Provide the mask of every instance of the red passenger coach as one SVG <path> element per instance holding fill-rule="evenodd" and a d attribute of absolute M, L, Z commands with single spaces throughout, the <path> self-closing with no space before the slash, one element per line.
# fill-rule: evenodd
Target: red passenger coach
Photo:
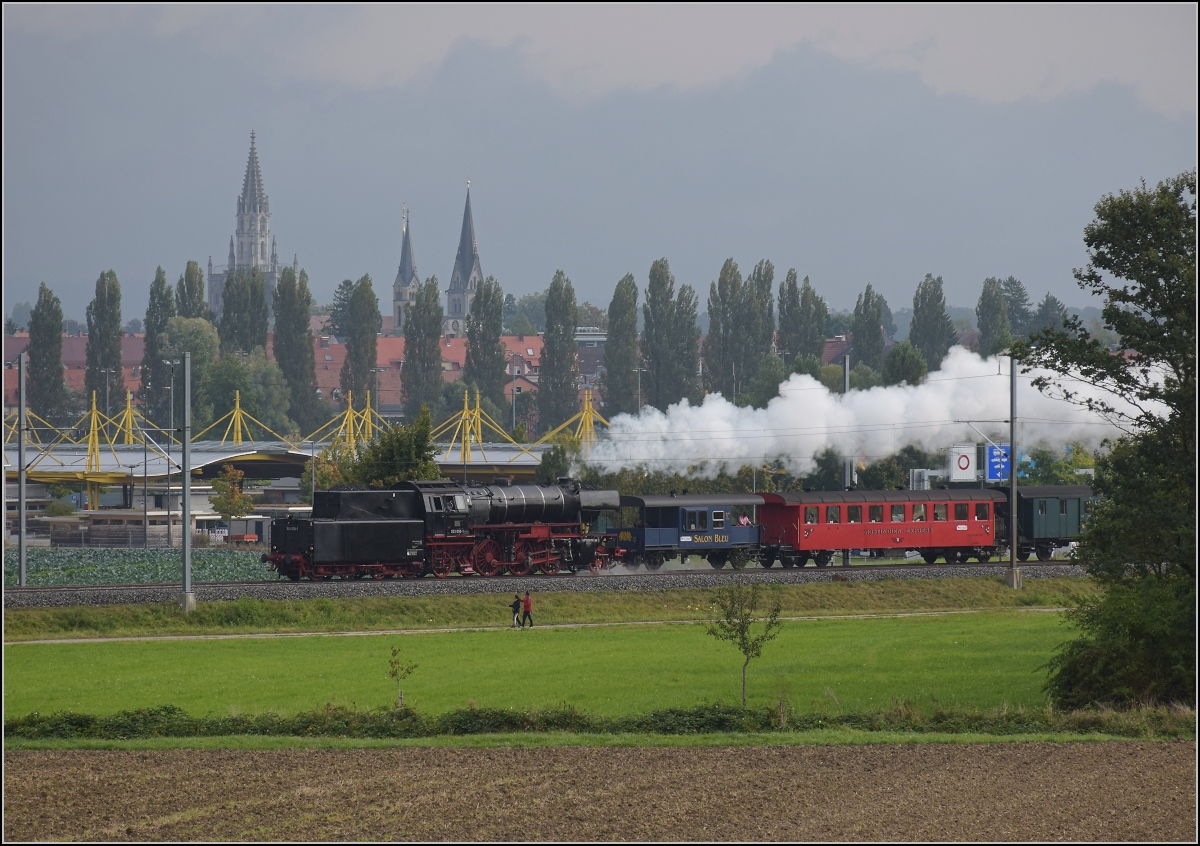
<path fill-rule="evenodd" d="M 756 516 L 761 527 L 762 560 L 766 563 L 779 556 L 784 566 L 802 566 L 811 558 L 819 568 L 829 563 L 838 549 L 896 550 L 917 550 L 928 564 L 943 556 L 949 562 L 965 562 L 972 556 L 983 562 L 990 559 L 1006 536 L 1003 522 L 997 519 L 996 506 L 1007 502 L 1002 492 L 982 489 L 955 490 L 762 493 L 764 502 Z"/>

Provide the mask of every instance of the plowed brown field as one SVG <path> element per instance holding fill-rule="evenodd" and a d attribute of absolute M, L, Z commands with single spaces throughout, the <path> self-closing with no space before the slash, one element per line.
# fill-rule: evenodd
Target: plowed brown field
<path fill-rule="evenodd" d="M 1192 742 L 697 748 L 576 748 L 325 750 L 5 751 L 4 841 L 311 840 L 419 841 L 608 840 L 1007 841 L 1077 840 L 1193 842 L 1197 832 L 1196 743 Z"/>

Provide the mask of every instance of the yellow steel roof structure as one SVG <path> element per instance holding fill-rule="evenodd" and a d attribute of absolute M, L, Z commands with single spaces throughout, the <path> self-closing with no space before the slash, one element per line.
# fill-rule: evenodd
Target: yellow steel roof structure
<path fill-rule="evenodd" d="M 500 436 L 501 442 L 509 444 L 518 450 L 508 461 L 515 461 L 522 453 L 538 460 L 528 449 L 519 444 L 480 407 L 480 392 L 476 389 L 474 409 L 470 407 L 468 392 L 464 390 L 464 402 L 462 411 L 456 413 L 431 431 L 431 437 L 435 439 L 445 435 L 453 426 L 453 432 L 442 460 L 443 464 L 447 461 L 453 447 L 459 446 L 459 463 L 468 463 L 472 461 L 472 444 L 477 445 L 485 463 L 489 460 L 484 449 L 483 433 L 484 427 Z"/>

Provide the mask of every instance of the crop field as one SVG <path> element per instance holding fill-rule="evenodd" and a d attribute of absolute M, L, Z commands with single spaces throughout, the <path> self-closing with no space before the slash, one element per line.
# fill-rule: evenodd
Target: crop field
<path fill-rule="evenodd" d="M 468 706 L 527 708 L 568 704 L 600 714 L 625 714 L 718 701 L 740 702 L 742 657 L 734 647 L 707 636 L 702 625 L 687 623 L 556 627 L 347 636 L 264 637 L 5 645 L 5 706 L 8 714 L 64 710 L 101 714 L 173 703 L 193 714 L 271 711 L 293 713 L 328 703 L 368 707 L 387 705 L 396 696 L 396 684 L 386 675 L 393 645 L 419 667 L 404 684 L 407 703 L 432 713 Z M 786 697 L 801 713 L 817 706 L 869 711 L 884 708 L 896 697 L 914 703 L 1039 706 L 1043 701 L 1040 666 L 1067 633 L 1056 613 L 1011 611 L 907 617 L 789 621 L 749 669 L 749 703 L 765 705 Z"/>
<path fill-rule="evenodd" d="M 159 584 L 177 582 L 181 579 L 181 551 L 177 549 L 81 549 L 32 547 L 27 550 L 27 585 L 42 587 L 72 585 L 140 584 Z M 260 559 L 261 553 L 242 550 L 212 550 L 194 549 L 192 553 L 193 579 L 198 582 L 211 581 L 258 581 L 271 576 Z M 17 586 L 19 561 L 17 549 L 6 547 L 4 551 L 4 587 Z"/>

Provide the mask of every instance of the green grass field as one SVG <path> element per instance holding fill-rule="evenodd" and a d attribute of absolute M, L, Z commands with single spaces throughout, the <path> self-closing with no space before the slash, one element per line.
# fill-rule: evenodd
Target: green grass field
<path fill-rule="evenodd" d="M 329 702 L 368 708 L 393 702 L 397 685 L 386 675 L 391 646 L 400 645 L 406 658 L 420 666 L 404 684 L 407 702 L 424 712 L 437 713 L 467 706 L 529 708 L 568 704 L 603 715 L 629 714 L 714 701 L 740 702 L 741 655 L 730 645 L 707 636 L 701 624 L 662 624 L 429 632 L 400 635 L 319 636 L 5 645 L 5 712 L 10 715 L 63 710 L 100 714 L 170 703 L 196 715 L 269 711 L 292 714 Z M 877 710 L 904 699 L 919 707 L 936 701 L 946 705 L 1039 707 L 1043 702 L 1041 666 L 1068 632 L 1055 612 L 991 611 L 940 616 L 789 621 L 749 669 L 750 704 L 766 705 L 786 696 L 800 713 L 816 709 Z"/>
<path fill-rule="evenodd" d="M 277 601 L 243 599 L 231 602 L 200 602 L 194 614 L 184 615 L 171 603 L 113 606 L 16 609 L 4 613 L 4 642 L 30 639 L 235 633 L 325 632 L 506 626 L 510 619 L 508 594 L 464 594 Z M 829 582 L 765 586 L 762 594 L 767 602 L 779 601 L 784 616 L 803 616 L 930 611 L 1068 607 L 1096 593 L 1094 582 L 1084 578 L 1028 579 L 1022 591 L 1012 591 L 1000 577 Z M 701 588 L 651 591 L 566 591 L 535 594 L 535 619 L 540 623 L 604 623 L 658 621 L 694 621 L 708 613 L 712 592 Z"/>

